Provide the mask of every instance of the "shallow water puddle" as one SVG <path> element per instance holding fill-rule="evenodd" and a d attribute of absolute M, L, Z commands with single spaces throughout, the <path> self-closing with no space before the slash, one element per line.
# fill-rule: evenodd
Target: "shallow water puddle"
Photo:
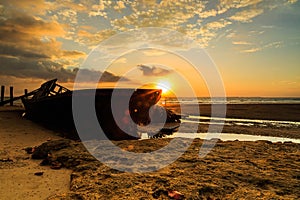
<path fill-rule="evenodd" d="M 167 136 L 167 138 L 181 137 L 186 138 L 197 138 L 209 140 L 212 139 L 219 139 L 223 141 L 232 141 L 236 140 L 243 141 L 253 141 L 264 140 L 272 142 L 287 142 L 300 143 L 300 139 L 296 139 L 280 137 L 265 136 L 253 135 L 242 134 L 226 133 L 217 134 L 215 133 L 181 133 L 177 132 L 170 136 Z"/>
<path fill-rule="evenodd" d="M 228 118 L 209 117 L 199 116 L 194 116 L 190 115 L 181 120 L 183 121 L 182 122 L 192 123 L 207 124 L 216 124 L 233 125 L 237 125 L 252 126 L 256 125 L 263 126 L 270 125 L 278 127 L 300 127 L 300 122 L 288 121 L 265 120 L 255 119 L 248 119 Z M 199 121 L 199 120 L 203 120 L 204 121 Z"/>

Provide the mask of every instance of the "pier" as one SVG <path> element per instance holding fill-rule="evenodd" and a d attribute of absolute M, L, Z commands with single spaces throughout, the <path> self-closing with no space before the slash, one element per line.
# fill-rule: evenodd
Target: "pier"
<path fill-rule="evenodd" d="M 9 99 L 6 99 L 5 101 L 5 86 L 3 85 L 1 86 L 0 99 L 0 106 L 4 106 L 6 104 L 10 104 L 10 106 L 13 106 L 14 105 L 14 101 L 24 98 L 32 94 L 27 92 L 29 91 L 26 89 L 24 89 L 24 95 L 18 96 L 19 97 L 14 97 L 14 87 L 12 86 L 9 87 Z"/>

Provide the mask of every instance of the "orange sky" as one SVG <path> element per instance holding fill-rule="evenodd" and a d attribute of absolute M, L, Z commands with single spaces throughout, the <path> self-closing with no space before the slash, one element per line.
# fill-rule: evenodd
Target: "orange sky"
<path fill-rule="evenodd" d="M 299 0 L 253 1 L 244 0 L 238 1 L 178 1 L 131 1 L 121 0 L 117 1 L 79 0 L 61 1 L 33 0 L 27 1 L 11 0 L 0 2 L 0 63 L 0 85 L 6 85 L 8 94 L 8 86 L 14 85 L 16 95 L 22 94 L 24 89 L 32 90 L 38 88 L 41 83 L 52 78 L 58 78 L 59 83 L 72 89 L 72 84 L 77 72 L 94 48 L 108 39 L 124 32 L 146 27 L 156 27 L 174 30 L 190 38 L 206 51 L 218 70 L 223 81 L 226 96 L 300 97 L 300 11 L 300 4 Z M 127 72 L 128 80 L 122 83 L 121 87 L 129 86 L 133 87 L 144 82 L 158 82 L 165 79 L 170 80 L 170 87 L 181 96 L 188 96 L 190 92 L 187 83 L 191 85 L 197 96 L 209 96 L 208 87 L 204 80 L 208 77 L 201 77 L 184 61 L 157 51 L 149 52 L 140 55 L 128 53 L 114 63 L 109 70 L 112 74 L 106 74 L 107 86 L 124 74 L 127 69 L 136 68 L 132 72 Z M 104 72 L 98 68 L 86 68 L 86 77 L 93 79 Z M 105 62 L 107 58 L 103 57 L 101 62 Z M 118 41 L 113 45 L 123 44 Z M 130 47 L 130 41 L 125 45 Z"/>

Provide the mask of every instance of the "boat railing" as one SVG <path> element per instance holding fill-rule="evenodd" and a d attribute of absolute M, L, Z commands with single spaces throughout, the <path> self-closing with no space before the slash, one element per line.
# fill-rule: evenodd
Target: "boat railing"
<path fill-rule="evenodd" d="M 46 83 L 42 84 L 40 88 L 36 90 L 36 92 L 32 97 L 33 100 L 43 98 L 41 97 L 53 96 L 64 93 L 70 91 L 70 90 L 56 83 L 57 79 L 52 79 L 54 80 L 47 81 Z"/>

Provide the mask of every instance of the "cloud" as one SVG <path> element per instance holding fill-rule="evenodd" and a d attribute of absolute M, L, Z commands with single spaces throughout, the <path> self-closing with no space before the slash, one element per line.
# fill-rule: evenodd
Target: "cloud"
<path fill-rule="evenodd" d="M 73 79 L 74 75 L 72 71 L 65 69 L 67 66 L 75 64 L 79 59 L 81 59 L 87 55 L 83 52 L 75 50 L 72 51 L 62 50 L 61 45 L 55 38 L 59 36 L 63 37 L 65 33 L 64 26 L 54 21 L 45 21 L 25 13 L 14 11 L 9 13 L 3 18 L 0 19 L 0 43 L 1 75 L 6 75 L 25 78 L 30 77 L 43 79 L 58 78 L 62 81 L 69 81 Z"/>
<path fill-rule="evenodd" d="M 252 53 L 268 48 L 275 48 L 282 47 L 281 43 L 264 44 L 257 35 L 262 34 L 265 29 L 274 27 L 263 26 L 263 31 L 254 33 L 240 29 L 229 32 L 228 28 L 233 29 L 238 23 L 249 23 L 256 17 L 276 7 L 296 3 L 298 0 L 279 0 L 275 1 L 251 0 L 230 0 L 208 1 L 176 0 L 163 0 L 159 1 L 147 0 L 134 1 L 122 0 L 113 1 L 97 0 L 69 0 L 65 1 L 29 0 L 24 1 L 18 0 L 1 1 L 0 12 L 0 45 L 1 73 L 15 74 L 13 71 L 21 70 L 15 73 L 18 76 L 47 78 L 59 73 L 64 81 L 71 80 L 74 73 L 67 68 L 76 68 L 86 55 L 87 51 L 106 39 L 117 33 L 143 27 L 161 27 L 176 30 L 193 38 L 203 47 L 212 47 L 215 38 L 220 38 L 224 34 L 229 34 L 225 37 L 237 46 L 238 52 L 243 48 L 244 53 Z M 167 73 L 167 70 L 155 67 L 143 68 L 143 74 L 153 74 L 157 75 Z M 155 36 L 162 45 L 175 41 L 172 45 L 176 46 L 176 39 L 165 40 Z M 153 51 L 147 55 L 156 55 Z M 126 62 L 122 58 L 119 62 Z M 252 44 L 260 45 L 254 47 Z"/>
<path fill-rule="evenodd" d="M 122 81 L 128 81 L 129 79 L 122 77 L 116 75 L 112 73 L 107 71 L 103 72 L 97 71 L 98 70 L 86 69 L 87 68 L 81 69 L 76 68 L 72 71 L 74 75 L 74 78 L 77 73 L 76 81 L 81 83 L 85 83 L 102 82 L 118 82 L 119 80 Z M 100 81 L 99 79 L 100 77 Z"/>
<path fill-rule="evenodd" d="M 74 77 L 74 73 L 72 71 L 64 69 L 63 66 L 50 60 L 34 59 L 18 59 L 18 60 L 5 57 L 1 56 L 3 57 L 0 57 L 1 61 L 0 72 L 1 75 L 5 75 L 17 77 L 22 78 L 37 78 L 47 80 L 47 79 L 58 78 L 60 81 L 65 82 L 71 81 Z"/>
<path fill-rule="evenodd" d="M 55 21 L 53 21 L 47 22 L 33 16 L 20 12 L 12 11 L 0 20 L 2 37 L 4 33 L 5 35 L 11 34 L 15 34 L 19 33 L 24 34 L 32 34 L 35 36 L 63 36 L 65 33 L 64 26 Z"/>
<path fill-rule="evenodd" d="M 238 31 L 236 30 L 229 32 L 229 34 L 225 37 L 229 39 L 234 46 L 234 49 L 242 53 L 254 53 L 260 51 L 262 51 L 269 48 L 279 48 L 283 46 L 283 42 L 281 41 L 270 41 L 266 38 L 263 42 L 260 38 L 265 37 L 266 33 L 265 28 L 263 27 L 258 27 L 258 29 L 256 30 L 250 30 Z"/>
<path fill-rule="evenodd" d="M 152 49 L 148 49 L 150 50 L 143 51 L 143 54 L 146 56 L 160 56 L 168 54 L 167 53 L 167 52 L 160 50 Z"/>
<path fill-rule="evenodd" d="M 142 71 L 144 76 L 164 76 L 169 74 L 173 72 L 170 70 L 165 69 L 156 67 L 155 66 L 149 67 L 151 66 L 142 65 L 140 65 L 138 66 L 141 71 Z"/>
<path fill-rule="evenodd" d="M 253 9 L 249 10 L 245 10 L 240 12 L 238 12 L 234 15 L 228 18 L 235 21 L 244 22 L 252 22 L 252 19 L 259 15 L 263 13 L 265 11 L 262 9 Z"/>
<path fill-rule="evenodd" d="M 237 45 L 251 45 L 252 43 L 245 41 L 232 41 L 232 44 Z"/>
<path fill-rule="evenodd" d="M 6 57 L 0 55 L 1 62 L 0 69 L 0 76 L 9 76 L 21 78 L 26 79 L 30 78 L 47 80 L 55 78 L 58 78 L 59 81 L 63 83 L 69 82 L 73 82 L 76 76 L 79 69 L 77 68 L 72 69 L 68 69 L 64 68 L 60 63 L 54 62 L 50 60 L 22 59 L 18 59 Z M 80 79 L 77 80 L 80 82 L 98 82 L 101 76 L 101 81 L 106 82 L 114 82 L 119 81 L 120 77 L 109 72 L 102 72 L 94 70 L 88 69 L 80 69 Z M 126 78 L 125 81 L 129 81 Z"/>
<path fill-rule="evenodd" d="M 297 0 L 287 0 L 287 3 L 293 4 L 299 1 Z"/>
<path fill-rule="evenodd" d="M 266 29 L 271 29 L 275 28 L 275 26 L 269 25 L 260 26 L 263 28 Z"/>
<path fill-rule="evenodd" d="M 195 16 L 197 12 L 201 11 L 204 6 L 202 2 L 197 2 L 191 1 L 187 2 L 183 1 L 162 1 L 158 3 L 154 1 L 147 1 L 132 1 L 129 6 L 134 12 L 127 14 L 120 18 L 111 19 L 111 23 L 113 28 L 120 31 L 129 30 L 133 28 L 146 27 L 160 27 L 178 29 L 180 25 L 182 25 Z"/>
<path fill-rule="evenodd" d="M 247 7 L 251 5 L 256 5 L 263 1 L 264 0 L 220 0 L 219 6 L 218 7 L 219 9 L 223 8 L 224 10 L 224 8 L 228 9 L 233 8 L 242 8 Z"/>
<path fill-rule="evenodd" d="M 255 47 L 253 48 L 240 51 L 243 53 L 254 53 L 262 50 L 262 49 L 258 47 Z"/>
<path fill-rule="evenodd" d="M 109 29 L 105 29 L 100 31 L 99 31 L 95 33 L 88 32 L 87 30 L 79 30 L 77 33 L 77 38 L 74 40 L 80 44 L 89 46 L 89 48 L 92 48 L 97 45 L 102 41 L 116 34 L 116 31 Z"/>
<path fill-rule="evenodd" d="M 65 39 L 72 40 L 90 49 L 100 42 L 116 33 L 135 29 L 143 27 L 161 27 L 176 30 L 191 37 L 197 41 L 204 47 L 209 45 L 210 41 L 220 36 L 219 30 L 237 22 L 250 22 L 255 17 L 261 14 L 274 4 L 278 5 L 286 3 L 295 3 L 297 0 L 281 0 L 285 2 L 276 1 L 276 3 L 259 0 L 223 0 L 210 2 L 202 1 L 180 0 L 168 0 L 154 1 L 150 0 L 130 1 L 126 0 L 106 1 L 102 0 L 54 1 L 32 0 L 24 1 L 12 0 L 5 4 L 25 11 L 23 12 L 33 13 L 37 17 L 53 19 L 62 24 L 66 24 L 64 36 L 58 36 Z M 82 25 L 94 24 L 97 22 L 99 25 L 94 25 L 95 30 L 82 28 Z M 207 30 L 202 29 L 205 25 Z"/>
<path fill-rule="evenodd" d="M 78 23 L 77 18 L 77 14 L 76 10 L 66 9 L 64 9 L 57 12 L 57 14 L 59 19 L 76 25 Z"/>
<path fill-rule="evenodd" d="M 127 58 L 123 57 L 122 58 L 118 58 L 115 62 L 114 60 L 114 64 L 118 63 L 119 64 L 123 64 L 127 63 Z"/>
<path fill-rule="evenodd" d="M 243 50 L 240 52 L 245 53 L 253 53 L 267 49 L 274 48 L 279 48 L 283 46 L 283 42 L 281 41 L 275 41 L 277 42 L 272 42 L 262 45 L 259 47 L 253 47 L 249 49 Z"/>
<path fill-rule="evenodd" d="M 217 30 L 225 27 L 228 25 L 232 24 L 232 22 L 222 19 L 218 21 L 211 22 L 205 25 L 206 28 L 211 29 Z"/>
<path fill-rule="evenodd" d="M 279 48 L 283 46 L 283 42 L 281 41 L 275 41 L 277 42 L 272 42 L 265 45 L 264 44 L 264 48 Z"/>
<path fill-rule="evenodd" d="M 114 7 L 115 10 L 120 11 L 125 8 L 126 8 L 125 3 L 122 1 L 117 1 L 115 6 Z"/>
<path fill-rule="evenodd" d="M 21 8 L 24 10 L 25 10 L 30 13 L 34 13 L 36 14 L 43 15 L 46 13 L 47 9 L 51 9 L 51 3 L 48 2 L 43 0 L 28 0 L 24 1 L 16 0 L 11 0 L 7 1 L 1 1 L 1 4 L 5 6 L 6 7 L 17 8 Z"/>
<path fill-rule="evenodd" d="M 218 11 L 214 9 L 212 10 L 201 12 L 197 15 L 201 18 L 205 18 L 203 19 L 210 17 L 215 17 L 218 13 Z"/>

